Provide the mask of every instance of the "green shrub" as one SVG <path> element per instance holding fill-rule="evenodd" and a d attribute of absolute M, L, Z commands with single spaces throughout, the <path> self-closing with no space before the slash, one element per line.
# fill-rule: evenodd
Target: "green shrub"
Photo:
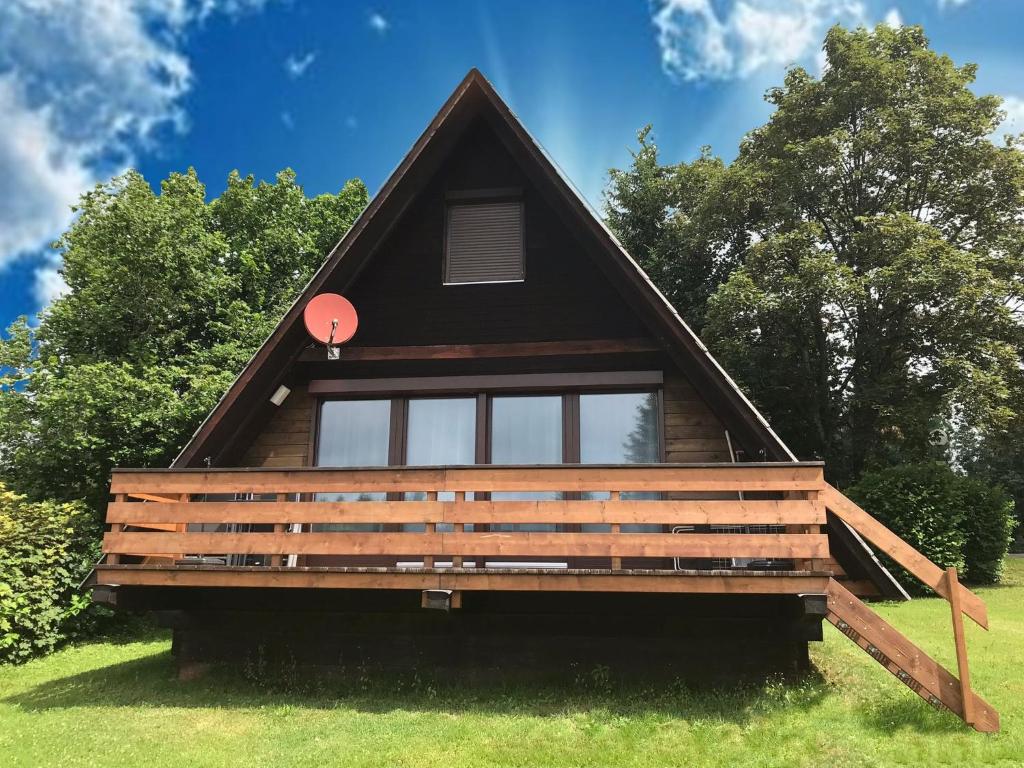
<path fill-rule="evenodd" d="M 980 480 L 963 478 L 964 499 L 967 512 L 964 519 L 965 538 L 964 557 L 966 569 L 965 580 L 977 584 L 989 584 L 998 583 L 1001 577 L 1004 559 L 1012 541 L 1014 529 L 1017 525 L 1014 501 L 1002 487 L 990 485 Z"/>
<path fill-rule="evenodd" d="M 1000 488 L 957 474 L 941 462 L 899 465 L 867 473 L 845 492 L 902 538 L 942 568 L 956 567 L 964 579 L 973 583 L 994 583 L 998 581 L 1014 524 L 1012 499 Z M 895 572 L 905 586 L 921 592 L 918 581 L 897 567 Z"/>
<path fill-rule="evenodd" d="M 0 662 L 19 662 L 49 651 L 79 631 L 90 603 L 89 593 L 78 587 L 98 556 L 98 530 L 89 512 L 83 503 L 31 502 L 0 485 Z"/>

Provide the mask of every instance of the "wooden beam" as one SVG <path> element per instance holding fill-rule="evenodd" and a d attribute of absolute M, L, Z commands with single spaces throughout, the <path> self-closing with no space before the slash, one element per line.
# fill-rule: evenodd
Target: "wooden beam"
<path fill-rule="evenodd" d="M 960 683 L 955 677 L 833 579 L 827 586 L 828 620 L 856 643 L 862 638 L 877 650 L 871 655 L 897 677 L 901 669 L 920 685 L 909 687 L 927 700 L 927 691 L 938 696 L 942 704 L 963 719 L 964 709 Z M 999 713 L 973 692 L 973 711 L 977 713 L 976 729 L 986 731 L 999 731 Z M 840 620 L 846 624 L 845 628 L 839 625 Z"/>
<path fill-rule="evenodd" d="M 950 587 L 944 571 L 831 485 L 827 485 L 823 495 L 827 508 L 857 531 L 862 536 L 902 566 L 923 583 L 948 600 L 951 596 Z M 963 612 L 984 628 L 988 628 L 987 608 L 981 599 L 958 583 L 957 588 Z"/>
<path fill-rule="evenodd" d="M 111 502 L 107 510 L 107 522 L 144 526 L 167 525 L 182 521 L 193 523 L 391 523 L 516 524 L 548 522 L 570 524 L 763 525 L 820 524 L 825 521 L 824 503 L 798 500 L 613 500 L 577 501 L 457 501 L 277 502 L 192 502 L 188 504 L 149 505 Z"/>
<path fill-rule="evenodd" d="M 951 611 L 959 679 L 963 704 L 963 720 L 972 726 L 976 721 L 974 714 L 973 698 L 970 685 L 970 677 L 960 597 L 956 567 L 948 567 L 946 573 L 949 591 Z"/>
<path fill-rule="evenodd" d="M 579 356 L 648 353 L 661 351 L 661 347 L 653 340 L 641 338 L 620 339 L 472 344 L 365 347 L 344 346 L 339 349 L 339 362 L 435 360 L 462 359 L 539 357 L 548 356 Z M 305 349 L 298 358 L 302 362 L 325 362 L 324 349 Z"/>
<path fill-rule="evenodd" d="M 108 532 L 103 539 L 103 552 L 118 554 L 152 553 L 257 554 L 351 555 L 373 555 L 392 556 L 419 555 L 537 557 L 688 557 L 823 558 L 828 556 L 828 540 L 826 535 L 750 534 L 632 534 L 519 532 L 429 533 L 314 533 L 292 534 L 261 532 L 233 533 L 192 533 Z"/>
<path fill-rule="evenodd" d="M 813 463 L 747 464 L 657 465 L 612 465 L 417 467 L 385 467 L 350 469 L 323 468 L 188 470 L 114 470 L 111 482 L 111 493 L 141 492 L 158 493 L 264 493 L 449 491 L 629 491 L 803 491 L 824 489 L 822 465 Z"/>
<path fill-rule="evenodd" d="M 664 374 L 660 371 L 620 371 L 564 373 L 532 373 L 496 375 L 435 376 L 388 378 L 344 379 L 315 379 L 310 381 L 308 390 L 311 395 L 404 394 L 437 392 L 452 393 L 475 393 L 486 391 L 542 392 L 617 387 L 629 388 L 661 386 Z"/>
<path fill-rule="evenodd" d="M 238 568 L 220 567 L 98 566 L 97 571 L 98 584 L 158 586 L 264 588 L 277 587 L 325 589 L 432 589 L 512 591 L 554 591 L 731 594 L 795 594 L 824 592 L 828 581 L 827 575 L 765 572 L 761 574 L 735 572 L 629 571 L 617 574 L 606 571 L 568 569 L 559 571 L 487 569 L 417 571 L 379 568 Z"/>

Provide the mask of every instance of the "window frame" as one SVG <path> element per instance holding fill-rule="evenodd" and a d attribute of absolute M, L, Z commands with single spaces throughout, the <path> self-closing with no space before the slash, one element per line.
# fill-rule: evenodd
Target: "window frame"
<path fill-rule="evenodd" d="M 388 466 L 399 467 L 407 466 L 408 401 L 415 399 L 446 399 L 455 397 L 476 398 L 476 411 L 474 465 L 491 465 L 492 407 L 494 397 L 523 397 L 541 395 L 558 395 L 562 401 L 562 465 L 581 464 L 580 394 L 640 393 L 657 395 L 658 463 L 665 463 L 666 453 L 664 393 L 662 384 L 643 385 L 626 382 L 609 382 L 603 385 L 536 389 L 506 389 L 500 386 L 479 389 L 473 392 L 454 384 L 451 389 L 413 390 L 403 393 L 387 389 L 378 392 L 362 391 L 347 393 L 319 393 L 313 395 L 316 400 L 310 435 L 310 466 L 319 466 L 320 427 L 324 404 L 331 401 L 372 400 L 390 399 L 390 409 Z"/>

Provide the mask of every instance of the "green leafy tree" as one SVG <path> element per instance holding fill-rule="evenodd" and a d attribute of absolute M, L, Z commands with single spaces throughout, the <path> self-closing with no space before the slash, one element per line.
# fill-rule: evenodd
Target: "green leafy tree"
<path fill-rule="evenodd" d="M 22 318 L 0 344 L 0 480 L 33 499 L 85 500 L 99 517 L 104 505 L 110 469 L 115 466 L 166 466 L 211 408 L 368 201 L 363 183 L 350 180 L 338 194 L 307 198 L 290 170 L 281 172 L 271 184 L 231 174 L 224 194 L 207 203 L 205 187 L 191 170 L 165 179 L 158 194 L 133 170 L 83 195 L 74 223 L 57 243 L 69 292 L 50 306 L 34 330 Z"/>
<path fill-rule="evenodd" d="M 53 649 L 61 642 L 73 636 L 80 627 L 79 619 L 90 607 L 90 597 L 77 588 L 98 556 L 98 525 L 82 503 L 29 502 L 24 496 L 13 493 L 0 484 L 0 662 L 19 662 Z"/>
<path fill-rule="evenodd" d="M 776 108 L 769 122 L 746 136 L 736 160 L 726 167 L 704 154 L 694 163 L 662 168 L 644 132 L 631 170 L 612 176 L 608 218 L 686 317 L 702 318 L 705 341 L 752 395 L 799 456 L 827 458 L 833 479 L 848 483 L 868 467 L 928 458 L 950 458 L 928 444 L 930 421 L 943 418 L 951 430 L 982 434 L 998 432 L 1013 418 L 1012 380 L 1018 367 L 1019 318 L 1012 308 L 1021 295 L 1024 243 L 1024 156 L 1013 137 L 999 147 L 988 138 L 1002 119 L 999 98 L 973 94 L 974 65 L 959 66 L 931 50 L 920 27 L 833 30 L 823 44 L 828 64 L 819 78 L 796 66 L 766 97 Z M 686 196 L 673 186 L 673 180 L 705 173 Z M 694 243 L 678 233 L 696 233 Z"/>
<path fill-rule="evenodd" d="M 639 149 L 633 153 L 633 162 L 628 170 L 610 169 L 609 185 L 605 193 L 605 209 L 608 222 L 629 253 L 636 258 L 691 326 L 699 332 L 704 327 L 707 302 L 716 289 L 741 262 L 754 234 L 750 222 L 759 216 L 760 205 L 750 185 L 751 177 L 740 169 L 728 166 L 712 154 L 709 147 L 702 148 L 700 157 L 692 163 L 661 165 L 658 150 L 651 136 L 651 127 L 647 126 L 637 134 Z"/>

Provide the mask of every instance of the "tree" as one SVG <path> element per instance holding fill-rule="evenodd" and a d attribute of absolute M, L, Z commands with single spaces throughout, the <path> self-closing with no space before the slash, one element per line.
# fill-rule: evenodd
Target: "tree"
<path fill-rule="evenodd" d="M 347 182 L 338 194 L 307 199 L 291 171 L 282 171 L 271 184 L 231 174 L 225 193 L 207 203 L 205 189 L 192 170 L 166 178 L 158 194 L 133 170 L 83 195 L 75 221 L 58 243 L 69 292 L 43 313 L 37 329 L 20 319 L 0 344 L 0 480 L 33 499 L 84 500 L 101 516 L 112 466 L 166 466 L 192 433 L 367 202 L 366 188 L 358 180 Z"/>
<path fill-rule="evenodd" d="M 629 170 L 610 169 L 610 183 L 604 195 L 607 220 L 626 249 L 643 267 L 692 327 L 699 332 L 704 326 L 707 301 L 716 289 L 741 262 L 754 234 L 749 223 L 758 215 L 759 202 L 750 186 L 751 178 L 712 155 L 709 147 L 703 147 L 699 158 L 690 164 L 660 165 L 657 145 L 651 139 L 651 125 L 638 132 L 639 150 L 633 153 L 633 161 Z"/>
<path fill-rule="evenodd" d="M 736 161 L 716 172 L 720 183 L 698 186 L 697 204 L 681 196 L 670 197 L 660 226 L 635 227 L 641 259 L 655 265 L 654 279 L 665 280 L 659 262 L 707 260 L 697 245 L 666 236 L 684 220 L 686 231 L 706 231 L 713 255 L 736 266 L 710 292 L 699 276 L 662 285 L 673 300 L 707 293 L 705 341 L 752 395 L 799 456 L 827 458 L 834 481 L 854 480 L 867 467 L 936 457 L 927 439 L 930 423 L 938 417 L 952 430 L 997 431 L 1013 417 L 1011 399 L 1021 319 L 1014 311 L 1024 276 L 1024 156 L 1014 138 L 998 147 L 988 138 L 1002 118 L 997 97 L 973 95 L 974 65 L 957 66 L 931 50 L 920 27 L 880 27 L 873 30 L 832 28 L 824 41 L 827 66 L 819 78 L 796 66 L 766 97 L 777 108 L 768 122 L 745 137 Z M 638 189 L 624 196 L 622 178 L 613 174 L 611 200 L 621 206 L 640 199 L 639 219 L 651 219 L 665 177 L 679 177 L 711 162 L 705 154 L 693 164 L 657 172 L 643 141 L 628 177 Z M 636 217 L 610 214 L 612 226 L 625 228 Z"/>

